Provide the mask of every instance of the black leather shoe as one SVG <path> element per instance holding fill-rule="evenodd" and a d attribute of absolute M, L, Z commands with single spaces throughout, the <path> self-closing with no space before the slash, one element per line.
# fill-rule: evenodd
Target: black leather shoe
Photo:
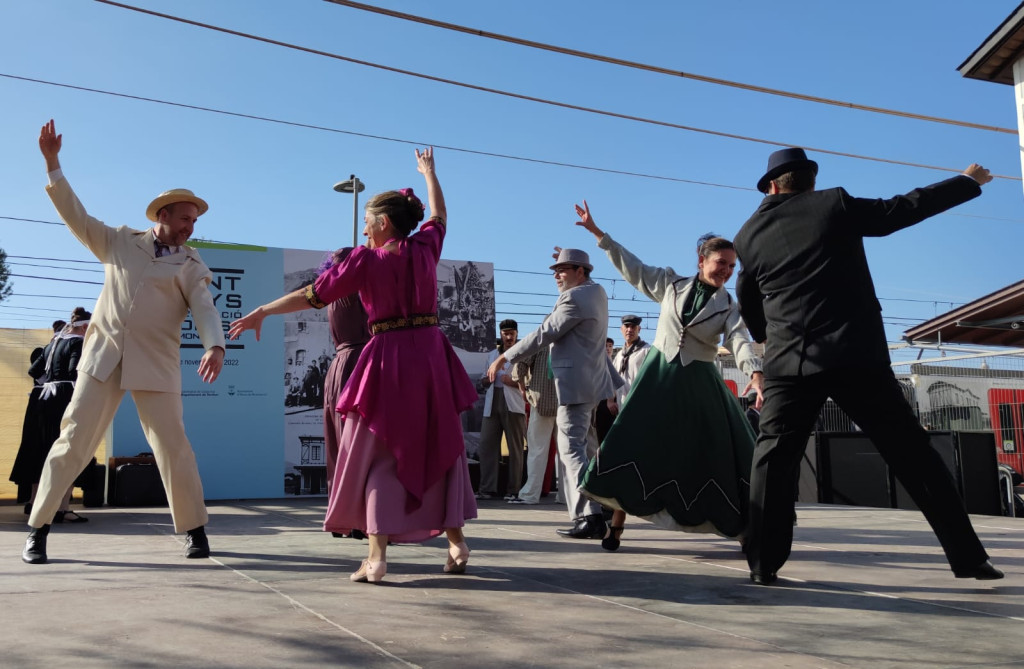
<path fill-rule="evenodd" d="M 555 531 L 560 535 L 568 538 L 579 539 L 602 539 L 606 533 L 606 524 L 601 514 L 594 514 L 577 520 L 572 529 L 564 530 L 560 529 Z"/>
<path fill-rule="evenodd" d="M 955 578 L 973 578 L 977 580 L 996 580 L 1004 578 L 1003 572 L 993 566 L 988 559 L 982 563 L 974 567 L 960 570 L 953 569 Z"/>
<path fill-rule="evenodd" d="M 210 546 L 203 526 L 188 531 L 184 551 L 186 558 L 206 558 L 210 556 Z"/>
<path fill-rule="evenodd" d="M 763 573 L 755 571 L 750 571 L 750 580 L 754 583 L 760 585 L 770 585 L 776 582 L 778 578 L 776 572 L 771 572 Z"/>
<path fill-rule="evenodd" d="M 46 550 L 48 533 L 51 525 L 45 525 L 40 528 L 33 528 L 29 534 L 22 555 L 23 561 L 30 564 L 42 564 L 47 562 L 47 555 Z"/>

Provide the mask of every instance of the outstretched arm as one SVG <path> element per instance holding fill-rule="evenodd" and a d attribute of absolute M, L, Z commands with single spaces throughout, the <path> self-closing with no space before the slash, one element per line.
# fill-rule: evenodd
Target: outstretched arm
<path fill-rule="evenodd" d="M 60 164 L 58 156 L 62 145 L 62 135 L 56 133 L 54 121 L 52 119 L 42 126 L 39 138 L 39 146 L 42 154 L 46 162 L 47 171 L 50 172 L 60 168 Z"/>
<path fill-rule="evenodd" d="M 230 339 L 235 340 L 246 330 L 254 330 L 257 341 L 259 341 L 262 323 L 266 316 L 271 315 L 290 313 L 299 311 L 312 307 L 306 297 L 306 289 L 302 288 L 285 295 L 270 303 L 260 306 L 242 318 L 236 320 L 231 323 L 228 333 Z"/>
<path fill-rule="evenodd" d="M 424 175 L 426 183 L 430 213 L 432 217 L 438 217 L 447 224 L 447 216 L 444 198 L 436 173 L 432 147 L 426 147 L 421 154 L 418 148 L 415 152 L 417 161 L 417 171 Z"/>

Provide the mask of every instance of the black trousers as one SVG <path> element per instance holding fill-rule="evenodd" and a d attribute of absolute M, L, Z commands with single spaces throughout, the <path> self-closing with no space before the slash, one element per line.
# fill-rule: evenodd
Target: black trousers
<path fill-rule="evenodd" d="M 751 570 L 764 574 L 777 572 L 788 559 L 792 545 L 794 498 L 800 463 L 810 433 L 826 398 L 831 397 L 866 434 L 930 523 L 953 569 L 969 568 L 984 562 L 988 557 L 970 522 L 952 477 L 940 457 L 930 445 L 928 434 L 920 425 L 907 402 L 892 371 L 887 365 L 837 369 L 806 376 L 766 378 L 760 428 L 752 469 L 750 516 L 746 553 Z"/>

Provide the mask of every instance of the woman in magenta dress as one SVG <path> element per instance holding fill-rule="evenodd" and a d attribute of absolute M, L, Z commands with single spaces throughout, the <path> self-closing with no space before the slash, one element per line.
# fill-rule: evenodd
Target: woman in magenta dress
<path fill-rule="evenodd" d="M 445 533 L 450 544 L 444 572 L 464 573 L 469 555 L 462 530 L 467 519 L 476 517 L 476 505 L 470 481 L 459 414 L 473 405 L 477 392 L 447 339 L 438 326 L 436 270 L 446 232 L 445 203 L 435 171 L 432 148 L 416 151 L 417 169 L 425 178 L 431 216 L 417 234 L 410 234 L 424 218 L 424 207 L 410 189 L 381 193 L 370 199 L 366 206 L 364 234 L 368 242 L 319 276 L 315 283 L 261 307 L 231 325 L 229 333 L 233 339 L 249 328 L 258 334 L 264 316 L 323 306 L 357 291 L 368 314 L 373 336 L 362 352 L 337 404 L 337 411 L 345 415 L 324 530 L 345 533 L 357 528 L 369 534 L 369 556 L 351 577 L 352 581 L 379 582 L 386 574 L 386 552 L 389 540 L 397 543 L 420 542 Z"/>

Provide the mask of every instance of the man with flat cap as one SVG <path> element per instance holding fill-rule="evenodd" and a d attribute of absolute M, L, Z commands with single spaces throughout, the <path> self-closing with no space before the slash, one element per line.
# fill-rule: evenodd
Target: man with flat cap
<path fill-rule="evenodd" d="M 640 333 L 642 318 L 632 314 L 622 316 L 621 330 L 624 337 L 624 345 L 616 354 L 613 360 L 613 366 L 625 382 L 616 393 L 614 401 L 614 407 L 610 407 L 613 414 L 617 414 L 619 409 L 626 399 L 632 384 L 645 360 L 651 346 L 640 338 Z"/>
<path fill-rule="evenodd" d="M 509 451 L 505 501 L 517 500 L 522 480 L 526 425 L 525 398 L 519 384 L 511 378 L 511 366 L 507 363 L 491 382 L 485 372 L 481 380 L 486 386 L 478 455 L 480 463 L 480 483 L 477 499 L 492 499 L 498 495 L 498 479 L 501 450 L 501 440 L 503 433 Z M 488 355 L 488 365 L 504 352 L 518 341 L 518 323 L 513 319 L 503 319 L 499 325 L 501 345 Z"/>
<path fill-rule="evenodd" d="M 767 195 L 733 241 L 742 266 L 736 285 L 742 316 L 754 340 L 765 343 L 763 404 L 751 480 L 750 526 L 745 546 L 752 581 L 765 585 L 773 583 L 791 551 L 795 485 L 801 457 L 823 402 L 830 396 L 870 439 L 930 523 L 957 578 L 999 579 L 1003 573 L 993 567 L 969 520 L 953 480 L 906 400 L 891 370 L 885 332 L 864 249 L 863 238 L 887 236 L 980 195 L 980 185 L 992 180 L 988 170 L 973 163 L 961 175 L 888 199 L 854 198 L 841 188 L 814 190 L 818 166 L 797 147 L 774 152 L 756 188 Z"/>
<path fill-rule="evenodd" d="M 573 527 L 557 533 L 570 538 L 599 539 L 607 532 L 600 505 L 582 496 L 576 489 L 589 462 L 587 454 L 588 439 L 596 440 L 592 424 L 592 415 L 596 404 L 613 395 L 615 390 L 605 346 L 608 323 L 608 299 L 605 290 L 590 278 L 592 267 L 587 253 L 578 249 L 558 249 L 555 264 L 551 266 L 560 293 L 553 310 L 536 330 L 508 349 L 491 364 L 487 372 L 492 382 L 506 362 L 514 364 L 531 356 L 544 347 L 549 347 L 549 361 L 559 402 L 556 417 L 558 453 L 565 470 L 565 497 Z"/>
<path fill-rule="evenodd" d="M 197 369 L 204 382 L 214 382 L 222 369 L 225 347 L 222 324 L 208 287 L 213 276 L 194 249 L 184 245 L 191 235 L 197 218 L 208 210 L 207 203 L 184 188 L 165 192 L 151 202 L 145 215 L 156 225 L 143 231 L 125 227 L 111 228 L 88 214 L 63 175 L 58 157 L 63 142 L 52 120 L 42 127 L 39 143 L 48 171 L 48 194 L 65 225 L 105 266 L 104 284 L 85 338 L 75 389 L 61 424 L 61 433 L 48 455 L 29 522 L 31 529 L 21 558 L 27 563 L 46 563 L 49 527 L 64 492 L 93 455 L 127 390 L 131 392 L 163 481 L 176 532 L 186 532 L 185 555 L 190 558 L 208 557 L 210 550 L 204 528 L 208 518 L 195 457 L 184 430 L 181 395 L 180 328 L 189 311 L 206 350 Z"/>

